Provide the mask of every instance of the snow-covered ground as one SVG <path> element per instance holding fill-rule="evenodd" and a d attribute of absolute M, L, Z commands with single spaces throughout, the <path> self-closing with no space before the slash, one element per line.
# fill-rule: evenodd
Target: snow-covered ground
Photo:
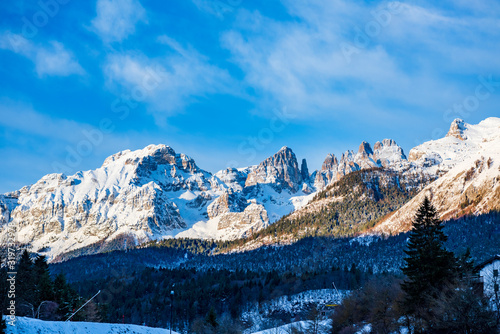
<path fill-rule="evenodd" d="M 369 234 L 373 232 L 377 234 L 396 234 L 410 229 L 412 220 L 424 197 L 428 197 L 439 214 L 439 218 L 444 219 L 461 216 L 465 214 L 481 214 L 500 209 L 500 201 L 498 197 L 500 189 L 500 123 L 500 118 L 491 117 L 475 125 L 457 122 L 457 131 L 456 135 L 425 143 L 413 149 L 410 153 L 410 158 L 416 159 L 414 163 L 434 161 L 431 167 L 448 172 L 428 185 L 401 208 L 379 223 Z"/>
<path fill-rule="evenodd" d="M 280 314 L 287 314 L 293 317 L 297 315 L 306 316 L 312 305 L 316 305 L 318 309 L 323 310 L 327 308 L 325 305 L 332 304 L 340 304 L 343 298 L 345 298 L 351 291 L 343 290 L 335 291 L 331 289 L 321 289 L 319 290 L 310 290 L 297 294 L 289 296 L 283 296 L 264 303 L 249 305 L 242 315 L 242 320 L 253 325 L 245 332 L 249 334 L 260 331 L 269 327 L 269 323 L 272 322 L 273 315 Z"/>
<path fill-rule="evenodd" d="M 308 329 L 311 324 L 309 321 L 300 321 L 292 323 L 273 328 L 268 329 L 261 331 L 253 333 L 251 334 L 286 334 L 291 333 L 291 330 L 294 329 L 304 330 Z M 324 320 L 319 322 L 319 329 L 318 333 L 328 333 L 330 325 L 331 320 Z"/>
<path fill-rule="evenodd" d="M 36 319 L 22 317 L 18 317 L 15 326 L 7 326 L 7 334 L 40 334 L 44 333 L 57 334 L 144 334 L 170 334 L 170 329 L 154 328 L 136 325 L 124 324 L 93 323 L 85 322 L 70 322 L 44 321 Z M 253 333 L 251 334 L 286 334 L 291 328 L 306 329 L 310 326 L 310 322 L 306 321 L 301 321 Z M 330 324 L 330 320 L 324 320 L 319 323 L 320 333 L 326 333 Z M 172 334 L 178 334 L 178 333 L 172 330 Z"/>
<path fill-rule="evenodd" d="M 171 332 L 167 329 L 153 328 L 143 326 L 124 324 L 91 323 L 87 322 L 68 322 L 44 321 L 36 319 L 21 317 L 17 317 L 16 321 L 14 326 L 7 325 L 7 334 L 40 334 L 44 333 L 57 334 L 109 334 L 113 333 L 124 334 L 168 334 Z M 173 334 L 179 334 L 176 332 L 172 331 Z"/>

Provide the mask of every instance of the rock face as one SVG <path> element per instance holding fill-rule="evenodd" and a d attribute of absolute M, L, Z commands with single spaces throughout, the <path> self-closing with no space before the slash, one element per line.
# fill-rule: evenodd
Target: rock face
<path fill-rule="evenodd" d="M 284 148 L 257 166 L 240 169 L 229 168 L 214 175 L 199 168 L 193 159 L 186 155 L 177 153 L 170 147 L 163 145 L 151 145 L 135 152 L 127 150 L 108 157 L 100 168 L 68 176 L 61 174 L 48 174 L 36 183 L 11 194 L 0 195 L 0 226 L 4 227 L 9 223 L 16 225 L 18 242 L 31 245 L 32 250 L 41 252 L 51 258 L 66 252 L 86 247 L 96 243 L 108 243 L 123 236 L 138 243 L 159 238 L 181 236 L 226 239 L 241 237 L 258 230 L 296 207 L 306 203 L 310 190 L 302 191 L 302 172 L 307 173 L 307 166 L 299 170 L 295 154 L 288 148 Z M 212 226 L 200 232 L 196 229 L 199 223 Z M 0 235 L 5 241 L 7 229 L 1 228 Z"/>
<path fill-rule="evenodd" d="M 428 164 L 427 170 L 431 171 L 436 169 L 447 170 L 445 174 L 430 184 L 402 208 L 376 226 L 373 232 L 382 234 L 396 233 L 409 230 L 413 218 L 424 197 L 428 197 L 436 208 L 441 219 L 459 217 L 465 214 L 475 214 L 486 213 L 492 210 L 500 210 L 500 118 L 489 118 L 476 125 L 470 125 L 456 119 L 452 125 L 452 129 L 461 128 L 459 137 L 455 131 L 441 139 L 425 143 L 411 150 L 411 160 L 420 166 Z"/>
<path fill-rule="evenodd" d="M 401 147 L 397 145 L 395 141 L 391 139 L 385 139 L 381 142 L 376 142 L 374 146 L 373 159 L 377 165 L 387 168 L 396 168 L 400 166 L 407 158 L 403 151 Z"/>
<path fill-rule="evenodd" d="M 339 163 L 336 157 L 332 154 L 328 154 L 323 163 L 320 171 L 316 172 L 314 181 L 314 185 L 319 189 L 324 187 L 329 184 L 337 180 L 337 172 Z"/>
<path fill-rule="evenodd" d="M 452 123 L 448 132 L 446 136 L 449 137 L 454 137 L 461 140 L 465 140 L 468 138 L 465 134 L 466 128 L 466 124 L 463 120 L 459 119 L 455 119 Z"/>
<path fill-rule="evenodd" d="M 300 169 L 295 155 L 290 148 L 284 147 L 257 165 L 244 168 L 228 168 L 213 175 L 197 166 L 193 159 L 164 145 L 151 145 L 141 150 L 120 152 L 108 157 L 100 168 L 71 175 L 55 174 L 46 175 L 34 184 L 8 194 L 0 195 L 0 237 L 5 241 L 7 224 L 15 225 L 17 241 L 51 258 L 63 253 L 84 248 L 96 243 L 111 243 L 125 236 L 134 243 L 169 237 L 190 237 L 220 239 L 231 239 L 247 236 L 272 223 L 286 214 L 307 206 L 318 191 L 352 172 L 372 168 L 383 168 L 401 174 L 407 185 L 426 179 L 426 182 L 438 178 L 413 200 L 377 227 L 377 233 L 394 232 L 408 228 L 407 224 L 425 193 L 429 195 L 444 216 L 459 215 L 463 212 L 480 213 L 499 208 L 500 186 L 500 118 L 490 118 L 477 125 L 471 125 L 459 120 L 454 121 L 447 136 L 441 139 L 424 143 L 412 149 L 408 159 L 394 140 L 386 139 L 372 146 L 363 141 L 356 152 L 347 150 L 339 159 L 332 154 L 327 155 L 320 169 L 310 174 L 305 159 L 301 162 Z"/>
<path fill-rule="evenodd" d="M 375 168 L 386 168 L 399 170 L 403 169 L 403 165 L 407 164 L 406 157 L 401 147 L 397 145 L 395 141 L 390 139 L 385 139 L 381 142 L 377 142 L 372 150 L 370 143 L 362 142 L 359 147 L 357 154 L 352 151 L 347 151 L 342 154 L 340 161 L 332 154 L 327 155 L 320 171 L 315 174 L 314 186 L 319 189 L 336 181 L 347 174 L 364 169 Z"/>
<path fill-rule="evenodd" d="M 477 125 L 470 125 L 459 119 L 454 120 L 451 125 L 448 134 L 443 139 L 429 141 L 417 146 L 410 150 L 408 161 L 413 165 L 418 167 L 428 173 L 437 175 L 441 175 L 450 170 L 458 163 L 467 159 L 476 153 L 480 145 L 482 140 L 491 140 L 483 137 L 488 136 L 492 128 L 497 131 L 495 122 L 499 118 L 489 118 Z"/>
<path fill-rule="evenodd" d="M 0 195 L 0 226 L 3 226 L 10 222 L 11 218 L 11 213 L 15 208 L 17 205 L 18 197 L 18 193 L 10 193 L 12 194 L 4 195 Z"/>
<path fill-rule="evenodd" d="M 275 189 L 279 191 L 286 189 L 296 192 L 299 190 L 302 183 L 302 174 L 295 155 L 291 149 L 285 146 L 278 152 L 265 160 L 256 167 L 253 171 L 249 173 L 245 183 L 246 187 L 258 184 L 273 184 Z"/>
<path fill-rule="evenodd" d="M 243 212 L 248 205 L 247 199 L 242 196 L 241 193 L 236 193 L 230 188 L 226 191 L 210 204 L 207 209 L 208 217 L 213 218 L 229 212 Z"/>
<path fill-rule="evenodd" d="M 16 206 L 10 206 L 9 218 L 16 226 L 18 230 L 17 237 L 19 242 L 30 244 L 36 249 L 52 249 L 54 254 L 89 245 L 100 241 L 113 239 L 122 234 L 133 234 L 138 242 L 145 241 L 173 230 L 186 228 L 187 224 L 181 215 L 178 204 L 169 197 L 167 192 L 180 191 L 196 191 L 200 194 L 218 187 L 210 174 L 199 169 L 191 158 L 177 153 L 167 145 L 149 146 L 137 152 L 124 151 L 107 158 L 101 168 L 91 171 L 81 172 L 69 177 L 62 174 L 49 174 L 30 187 L 25 187 L 18 192 Z"/>
<path fill-rule="evenodd" d="M 234 235 L 234 237 L 246 237 L 268 225 L 269 221 L 266 210 L 263 205 L 254 203 L 252 203 L 246 207 L 243 212 L 231 213 L 221 216 L 218 223 L 218 229 L 223 230 L 230 235 Z"/>
<path fill-rule="evenodd" d="M 250 168 L 240 170 L 235 168 L 229 168 L 218 172 L 214 175 L 232 189 L 236 191 L 242 191 L 245 186 L 245 184 Z"/>

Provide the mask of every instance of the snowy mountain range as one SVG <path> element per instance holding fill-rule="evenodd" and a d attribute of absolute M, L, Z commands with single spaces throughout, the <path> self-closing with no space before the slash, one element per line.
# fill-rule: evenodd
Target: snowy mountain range
<path fill-rule="evenodd" d="M 411 220 L 426 195 L 438 211 L 441 219 L 445 219 L 462 216 L 466 214 L 480 214 L 500 209 L 500 118 L 489 118 L 476 125 L 471 125 L 459 120 L 455 120 L 445 138 L 428 142 L 416 147 L 410 151 L 410 160 L 429 163 L 427 170 L 443 176 L 427 186 L 418 194 L 399 210 L 382 221 L 374 228 L 373 232 L 386 234 L 406 231 L 410 228 Z"/>
<path fill-rule="evenodd" d="M 165 145 L 151 145 L 141 150 L 119 152 L 107 158 L 101 167 L 69 176 L 58 174 L 46 175 L 36 183 L 11 193 L 0 195 L 0 220 L 2 241 L 6 239 L 6 224 L 16 226 L 18 243 L 30 245 L 31 249 L 53 258 L 58 255 L 95 244 L 118 243 L 120 248 L 136 245 L 146 241 L 172 237 L 208 238 L 228 240 L 247 236 L 277 220 L 284 215 L 307 206 L 317 192 L 352 172 L 376 167 L 393 170 L 408 178 L 414 177 L 417 181 L 423 174 L 437 180 L 429 185 L 402 209 L 375 227 L 374 232 L 385 233 L 408 229 L 405 223 L 425 194 L 429 194 L 443 215 L 456 215 L 463 211 L 477 213 L 499 208 L 500 188 L 500 118 L 489 118 L 477 125 L 471 125 L 459 120 L 454 121 L 447 136 L 441 139 L 424 143 L 410 150 L 408 158 L 394 140 L 386 139 L 371 146 L 368 142 L 361 143 L 357 152 L 347 150 L 339 159 L 332 154 L 327 155 L 321 169 L 310 174 L 305 159 L 299 163 L 291 148 L 285 147 L 257 165 L 239 169 L 231 168 L 212 174 L 198 167 L 193 159 Z"/>

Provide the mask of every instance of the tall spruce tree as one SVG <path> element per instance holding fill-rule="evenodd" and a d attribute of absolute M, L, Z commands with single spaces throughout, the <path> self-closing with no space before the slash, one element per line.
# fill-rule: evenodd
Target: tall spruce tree
<path fill-rule="evenodd" d="M 64 273 L 59 273 L 56 277 L 54 281 L 54 294 L 55 300 L 59 305 L 57 312 L 62 319 L 65 319 L 71 315 L 75 305 L 76 305 L 76 301 L 74 299 L 74 294 L 71 288 L 67 282 Z"/>
<path fill-rule="evenodd" d="M 35 306 L 37 306 L 44 301 L 54 301 L 54 287 L 50 275 L 49 267 L 46 260 L 46 256 L 40 256 L 35 260 L 34 267 L 34 278 L 36 282 L 36 296 Z"/>
<path fill-rule="evenodd" d="M 401 271 L 407 276 L 401 287 L 406 295 L 404 305 L 407 314 L 413 316 L 422 325 L 421 329 L 432 325 L 425 322 L 429 317 L 431 301 L 436 298 L 444 287 L 456 277 L 457 271 L 457 261 L 453 253 L 446 250 L 444 244 L 447 239 L 446 235 L 442 232 L 443 227 L 442 223 L 437 217 L 437 211 L 432 205 L 429 199 L 426 197 L 419 208 L 413 222 L 413 228 L 410 233 L 409 240 L 404 254 L 408 255 L 404 258 L 405 264 Z"/>
<path fill-rule="evenodd" d="M 32 316 L 34 309 L 36 301 L 36 282 L 34 278 L 34 266 L 30 256 L 29 252 L 25 249 L 22 254 L 17 267 L 16 286 L 17 297 L 17 301 L 19 308 L 20 315 L 25 315 Z"/>

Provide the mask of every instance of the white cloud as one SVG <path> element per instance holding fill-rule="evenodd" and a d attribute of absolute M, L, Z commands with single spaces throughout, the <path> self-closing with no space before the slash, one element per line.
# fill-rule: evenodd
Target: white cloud
<path fill-rule="evenodd" d="M 165 116 L 183 109 L 187 105 L 211 94 L 221 94 L 234 92 L 236 86 L 227 72 L 209 63 L 207 59 L 192 49 L 183 47 L 174 40 L 166 36 L 159 37 L 159 42 L 167 45 L 175 52 L 171 55 L 155 58 L 150 58 L 143 54 L 117 54 L 109 56 L 104 68 L 104 72 L 108 79 L 108 84 L 112 89 L 124 91 L 134 103 L 147 103 L 150 109 L 161 123 Z"/>
<path fill-rule="evenodd" d="M 97 15 L 91 22 L 93 30 L 98 34 L 105 43 L 118 41 L 119 42 L 127 38 L 127 37 L 135 32 L 135 27 L 138 22 L 146 22 L 146 12 L 138 0 L 98 0 L 96 7 Z"/>
<path fill-rule="evenodd" d="M 36 55 L 36 69 L 39 76 L 48 75 L 53 75 L 66 76 L 74 73 L 77 74 L 83 74 L 84 72 L 81 66 L 73 59 L 73 55 L 67 51 L 61 43 L 53 41 L 52 40 L 50 49 L 40 49 Z"/>
<path fill-rule="evenodd" d="M 232 54 L 232 61 L 244 71 L 246 85 L 255 88 L 263 97 L 264 102 L 260 109 L 269 109 L 269 104 L 286 106 L 304 117 L 332 115 L 340 117 L 347 113 L 358 119 L 366 115 L 393 116 L 395 110 L 417 110 L 430 112 L 448 107 L 450 102 L 460 100 L 468 88 L 464 83 L 449 77 L 454 76 L 499 72 L 500 66 L 500 47 L 497 42 L 499 35 L 499 20 L 492 16 L 468 17 L 427 6 L 421 7 L 394 2 L 372 5 L 340 0 L 330 1 L 311 0 L 307 2 L 291 0 L 283 0 L 284 5 L 293 19 L 280 21 L 266 17 L 256 11 L 239 10 L 235 26 L 222 34 L 222 43 Z M 388 22 L 378 23 L 376 14 L 383 10 L 390 15 Z M 342 45 L 351 45 L 355 52 L 348 58 L 342 50 Z M 365 32 L 377 24 L 379 30 Z"/>
<path fill-rule="evenodd" d="M 46 114 L 36 110 L 29 104 L 16 102 L 6 98 L 0 98 L 0 126 L 1 130 L 0 137 L 15 154 L 20 159 L 9 161 L 23 169 L 33 165 L 32 155 L 37 154 L 45 157 L 42 164 L 36 167 L 43 172 L 40 176 L 49 173 L 60 172 L 71 174 L 79 170 L 99 167 L 107 156 L 121 150 L 131 147 L 136 143 L 148 138 L 148 134 L 136 134 L 132 131 L 126 134 L 122 134 L 115 130 L 118 124 L 107 118 L 105 123 L 100 121 L 97 125 L 79 122 Z"/>
<path fill-rule="evenodd" d="M 92 126 L 65 119 L 57 118 L 35 111 L 31 105 L 11 101 L 7 99 L 0 99 L 0 112 L 2 116 L 0 119 L 0 126 L 5 129 L 11 129 L 26 134 L 33 135 L 53 140 L 61 141 L 65 143 L 71 142 L 76 143 L 82 138 L 78 136 L 83 130 L 92 130 Z"/>
<path fill-rule="evenodd" d="M 68 76 L 74 74 L 84 74 L 85 72 L 71 52 L 65 49 L 64 45 L 56 41 L 51 41 L 48 45 L 44 46 L 35 45 L 33 42 L 19 35 L 9 32 L 5 32 L 0 35 L 0 48 L 14 52 L 27 58 L 34 62 L 37 74 L 40 78 L 46 75 L 63 76 Z"/>
<path fill-rule="evenodd" d="M 349 66 L 339 47 L 343 39 L 328 27 L 336 17 L 316 21 L 318 12 L 314 12 L 314 21 L 307 24 L 285 23 L 277 22 L 261 16 L 259 13 L 241 13 L 242 22 L 246 22 L 251 28 L 242 31 L 234 30 L 223 35 L 223 42 L 233 55 L 233 59 L 246 73 L 245 82 L 261 91 L 263 95 L 276 102 L 293 110 L 302 112 L 303 116 L 309 116 L 327 111 L 334 112 L 339 109 L 345 111 L 353 109 L 354 99 L 358 109 L 373 109 L 371 102 L 364 94 L 373 90 L 379 91 L 385 88 L 398 78 L 403 79 L 393 61 L 381 47 L 363 51 L 364 62 Z M 248 31 L 260 27 L 257 31 Z M 319 22 L 317 26 L 312 22 Z M 328 26 L 323 26 L 323 21 Z"/>

